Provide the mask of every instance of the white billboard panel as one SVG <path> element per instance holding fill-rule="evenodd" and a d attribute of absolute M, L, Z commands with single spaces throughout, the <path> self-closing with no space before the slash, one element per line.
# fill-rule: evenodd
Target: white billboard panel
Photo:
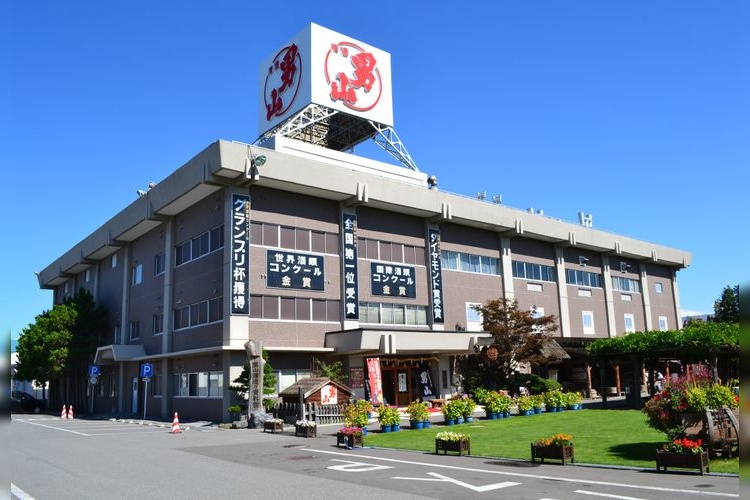
<path fill-rule="evenodd" d="M 260 70 L 260 97 L 259 130 L 262 134 L 295 114 L 309 104 L 318 104 L 389 126 L 393 125 L 391 74 L 390 54 L 364 43 L 312 23 L 282 47 L 262 64 Z"/>

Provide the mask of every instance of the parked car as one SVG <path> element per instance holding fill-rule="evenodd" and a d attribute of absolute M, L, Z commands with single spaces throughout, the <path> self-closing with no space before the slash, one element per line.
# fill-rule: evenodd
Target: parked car
<path fill-rule="evenodd" d="M 24 412 L 37 414 L 45 410 L 46 407 L 44 402 L 34 397 L 27 393 L 19 391 L 12 391 L 11 404 L 11 412 Z"/>

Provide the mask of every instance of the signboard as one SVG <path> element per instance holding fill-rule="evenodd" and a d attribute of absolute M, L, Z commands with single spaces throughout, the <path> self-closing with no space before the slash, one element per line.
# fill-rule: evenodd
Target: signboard
<path fill-rule="evenodd" d="M 144 378 L 153 376 L 153 365 L 150 363 L 143 363 L 140 368 L 140 376 Z"/>
<path fill-rule="evenodd" d="M 231 244 L 231 314 L 249 314 L 249 247 L 250 225 L 250 195 L 232 193 L 231 232 L 230 236 Z"/>
<path fill-rule="evenodd" d="M 277 250 L 267 250 L 267 287 L 285 288 L 303 290 L 324 290 L 325 285 L 324 278 L 324 255 L 306 254 Z"/>
<path fill-rule="evenodd" d="M 415 273 L 415 267 L 392 264 L 379 263 L 371 262 L 371 290 L 373 295 L 400 297 L 403 298 L 416 298 Z"/>
<path fill-rule="evenodd" d="M 383 403 L 382 379 L 380 367 L 380 362 L 379 358 L 368 358 L 366 362 L 369 386 L 369 398 L 370 402 L 377 405 Z"/>
<path fill-rule="evenodd" d="M 349 386 L 353 389 L 359 389 L 364 388 L 364 368 L 350 368 L 349 381 Z"/>
<path fill-rule="evenodd" d="M 338 404 L 337 399 L 337 388 L 333 385 L 329 384 L 322 387 L 321 392 L 321 405 L 334 405 Z"/>
<path fill-rule="evenodd" d="M 434 389 L 430 369 L 428 363 L 422 363 L 419 368 L 419 374 L 418 378 L 421 395 L 424 398 L 431 398 L 435 397 Z"/>
<path fill-rule="evenodd" d="M 443 304 L 442 272 L 441 265 L 441 250 L 440 248 L 441 238 L 439 230 L 429 229 L 428 233 L 429 243 L 429 274 L 431 298 L 430 298 L 433 323 L 444 323 Z"/>
<path fill-rule="evenodd" d="M 98 365 L 89 365 L 88 370 L 88 376 L 91 377 L 97 377 L 101 375 L 100 366 Z"/>
<path fill-rule="evenodd" d="M 262 134 L 289 118 L 310 104 L 322 105 L 342 112 L 389 126 L 393 126 L 393 116 L 390 54 L 372 46 L 312 23 L 283 45 L 261 64 L 259 84 L 259 130 Z"/>
<path fill-rule="evenodd" d="M 359 320 L 358 291 L 358 269 L 357 265 L 358 259 L 357 234 L 357 216 L 353 214 L 345 214 L 342 215 L 343 247 L 343 284 L 344 312 L 346 320 Z"/>

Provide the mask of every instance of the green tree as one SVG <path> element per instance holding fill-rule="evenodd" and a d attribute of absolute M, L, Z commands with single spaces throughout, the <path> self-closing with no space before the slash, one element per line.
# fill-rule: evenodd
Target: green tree
<path fill-rule="evenodd" d="M 316 358 L 315 357 L 314 361 L 320 372 L 321 376 L 329 378 L 334 381 L 341 384 L 345 384 L 348 377 L 344 374 L 343 363 L 342 361 L 335 361 L 331 363 L 327 363 Z"/>
<path fill-rule="evenodd" d="M 713 321 L 715 322 L 732 323 L 738 323 L 739 321 L 740 310 L 739 299 L 739 285 L 735 285 L 734 287 L 726 286 L 723 291 L 721 296 L 714 304 L 714 312 Z"/>
<path fill-rule="evenodd" d="M 74 296 L 66 298 L 62 304 L 55 305 L 52 310 L 46 311 L 36 317 L 35 322 L 23 330 L 18 341 L 18 350 L 19 362 L 17 374 L 18 379 L 35 380 L 39 385 L 49 382 L 50 392 L 49 397 L 50 405 L 74 404 L 81 410 L 86 407 L 87 366 L 93 361 L 96 348 L 106 327 L 106 310 L 96 304 L 91 294 L 82 287 Z"/>
<path fill-rule="evenodd" d="M 228 389 L 233 392 L 238 400 L 247 401 L 250 387 L 249 361 L 246 361 L 242 371 L 238 377 L 234 379 Z M 262 350 L 262 356 L 264 361 L 263 386 L 263 395 L 273 394 L 276 390 L 277 378 L 269 361 L 269 356 L 266 350 Z M 268 402 L 266 398 L 262 401 L 265 407 Z M 247 408 L 247 404 L 243 407 Z"/>
<path fill-rule="evenodd" d="M 518 306 L 517 301 L 500 298 L 474 308 L 483 316 L 483 329 L 492 334 L 492 344 L 483 348 L 481 352 L 466 364 L 473 372 L 473 383 L 491 388 L 502 387 L 510 381 L 519 364 L 524 363 L 534 366 L 547 362 L 549 358 L 545 356 L 543 348 L 551 333 L 557 330 L 556 318 L 551 315 L 537 317 L 533 311 L 521 310 Z"/>

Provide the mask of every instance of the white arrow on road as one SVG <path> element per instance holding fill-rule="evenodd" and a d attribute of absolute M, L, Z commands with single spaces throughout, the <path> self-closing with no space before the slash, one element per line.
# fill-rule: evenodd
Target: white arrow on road
<path fill-rule="evenodd" d="M 393 479 L 415 480 L 428 481 L 441 481 L 450 482 L 467 488 L 477 492 L 483 492 L 520 485 L 521 483 L 507 481 L 505 482 L 497 483 L 481 486 L 477 486 L 442 475 L 432 472 L 428 472 L 427 474 L 437 479 L 410 477 L 393 477 Z"/>

